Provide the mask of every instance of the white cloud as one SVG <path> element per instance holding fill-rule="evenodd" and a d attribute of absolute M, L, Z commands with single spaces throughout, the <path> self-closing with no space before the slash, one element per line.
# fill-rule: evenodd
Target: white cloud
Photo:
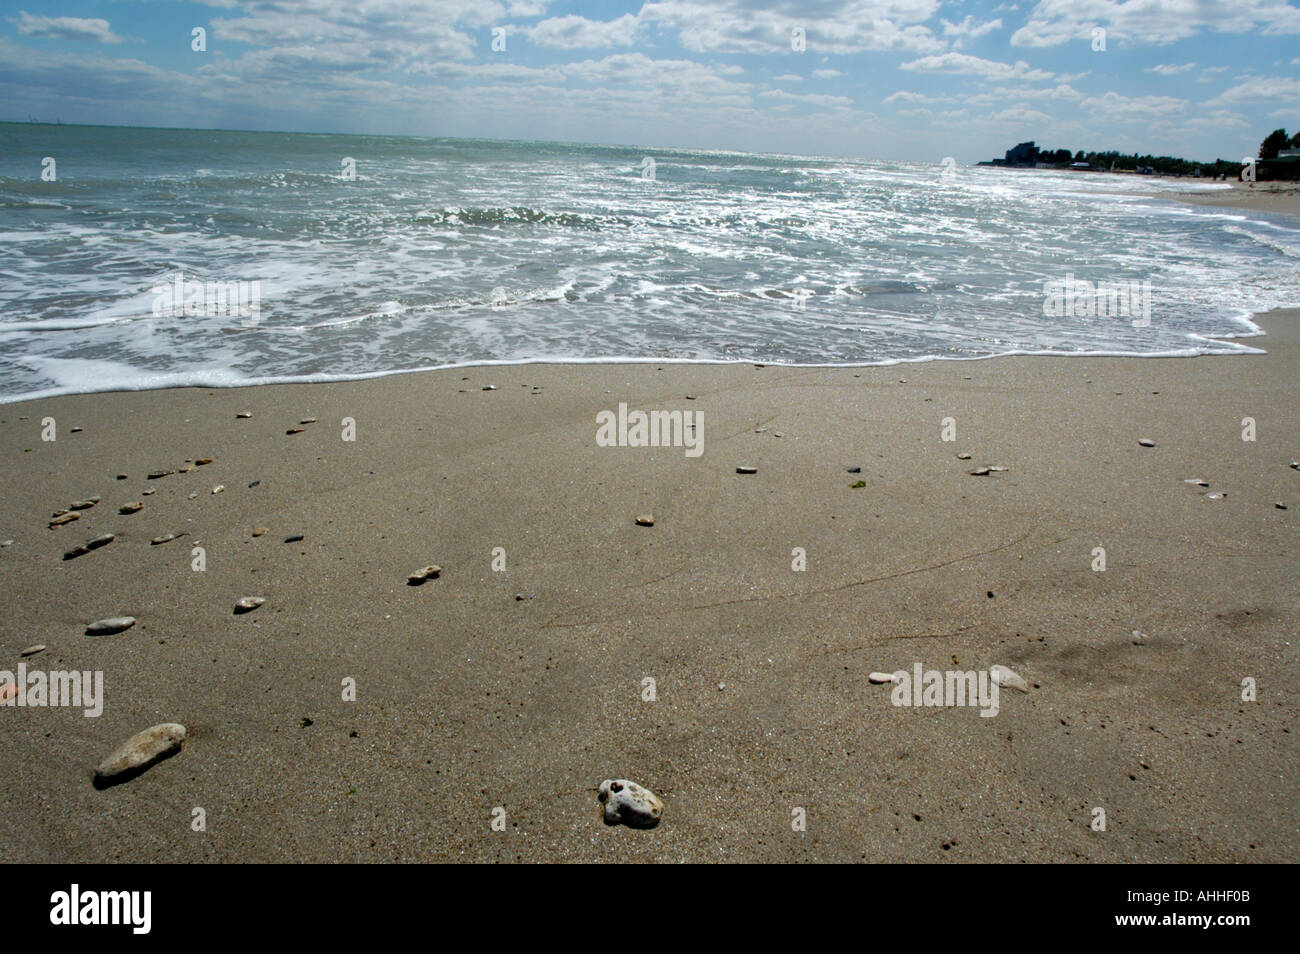
<path fill-rule="evenodd" d="M 946 19 L 941 18 L 944 36 L 956 37 L 954 44 L 954 49 L 961 49 L 965 40 L 978 38 L 994 30 L 1002 28 L 1003 22 L 1000 18 L 984 22 L 977 22 L 972 15 L 968 15 L 959 23 L 954 23 Z"/>
<path fill-rule="evenodd" d="M 924 53 L 941 50 L 946 46 L 923 24 L 937 13 L 941 0 L 783 0 L 658 0 L 644 4 L 640 12 L 641 21 L 674 31 L 683 48 L 696 52 L 741 53 L 792 53 L 792 28 L 804 29 L 807 52 L 840 54 L 890 50 Z"/>
<path fill-rule="evenodd" d="M 794 94 L 778 89 L 761 92 L 759 96 L 763 98 L 772 98 L 790 101 L 800 102 L 829 107 L 837 106 L 845 107 L 854 105 L 852 99 L 846 97 L 820 94 Z"/>
<path fill-rule="evenodd" d="M 793 74 L 783 74 L 774 77 L 773 80 L 777 82 L 802 82 L 803 77 Z"/>
<path fill-rule="evenodd" d="M 68 40 L 87 40 L 112 44 L 122 43 L 122 38 L 112 32 L 108 20 L 95 18 L 91 19 L 71 17 L 50 17 L 33 15 L 25 11 L 20 11 L 18 16 L 8 18 L 17 28 L 19 35 L 35 37 Z"/>
<path fill-rule="evenodd" d="M 976 76 L 986 80 L 1003 81 L 1014 79 L 1037 81 L 1052 79 L 1054 74 L 1043 70 L 1031 69 L 1025 61 L 1019 61 L 1013 65 L 956 52 L 950 52 L 945 54 L 928 56 L 901 64 L 900 68 L 906 70 Z"/>
<path fill-rule="evenodd" d="M 932 97 L 924 94 L 908 91 L 897 91 L 882 101 L 883 104 L 889 104 L 897 102 L 912 103 L 931 103 L 940 101 L 938 97 Z"/>
<path fill-rule="evenodd" d="M 543 20 L 527 31 L 529 38 L 538 46 L 566 49 L 628 46 L 634 43 L 640 23 L 635 15 L 627 14 L 612 21 L 594 21 L 581 16 L 571 15 Z"/>
<path fill-rule="evenodd" d="M 1202 2 L 1194 0 L 1041 0 L 1029 14 L 1025 24 L 1011 36 L 1011 45 L 1027 47 L 1055 46 L 1074 41 L 1090 40 L 1092 27 L 1101 26 L 1107 30 L 1108 39 L 1158 45 L 1166 45 L 1206 31 L 1241 34 L 1259 32 L 1269 35 L 1300 33 L 1300 9 L 1280 0 L 1234 0 L 1230 3 Z"/>
<path fill-rule="evenodd" d="M 1149 121 L 1185 111 L 1188 105 L 1187 101 L 1178 98 L 1159 96 L 1145 96 L 1129 97 L 1111 91 L 1101 96 L 1084 99 L 1081 105 L 1090 112 L 1116 122 L 1126 122 Z"/>
<path fill-rule="evenodd" d="M 1300 111 L 1300 79 L 1289 77 L 1249 77 L 1231 87 L 1208 101 L 1204 105 L 1211 108 L 1246 103 L 1263 103 L 1289 106 L 1293 112 Z"/>
<path fill-rule="evenodd" d="M 1148 68 L 1144 71 L 1162 76 L 1174 76 L 1194 69 L 1197 65 L 1194 61 L 1180 65 L 1162 64 Z"/>
<path fill-rule="evenodd" d="M 818 69 L 813 71 L 812 75 L 817 78 L 827 80 L 846 75 L 839 70 L 827 68 L 828 69 Z"/>

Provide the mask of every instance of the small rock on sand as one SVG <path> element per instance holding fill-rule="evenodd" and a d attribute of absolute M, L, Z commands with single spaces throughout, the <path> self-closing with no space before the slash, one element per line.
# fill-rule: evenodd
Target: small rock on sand
<path fill-rule="evenodd" d="M 37 654 L 43 651 L 47 648 L 45 644 L 36 644 L 26 648 L 21 651 L 20 656 L 27 657 Z"/>
<path fill-rule="evenodd" d="M 655 521 L 653 516 L 649 514 L 640 514 L 635 517 L 635 523 L 640 526 L 649 527 L 654 526 Z"/>
<path fill-rule="evenodd" d="M 301 427 L 295 427 L 287 430 L 286 433 L 288 435 L 292 435 L 302 433 L 304 429 Z"/>
<path fill-rule="evenodd" d="M 54 517 L 49 523 L 50 528 L 57 527 L 79 519 L 81 515 L 75 513 L 67 513 Z"/>
<path fill-rule="evenodd" d="M 970 460 L 972 456 L 971 454 L 963 452 L 956 455 L 956 458 L 960 460 Z"/>
<path fill-rule="evenodd" d="M 430 579 L 434 579 L 438 578 L 441 572 L 441 567 L 434 565 L 429 565 L 418 570 L 408 575 L 408 585 L 419 585 Z"/>
<path fill-rule="evenodd" d="M 599 786 L 598 799 L 604 806 L 604 823 L 611 826 L 621 824 L 634 828 L 646 829 L 655 827 L 659 823 L 664 804 L 653 792 L 634 782 L 624 779 L 606 779 Z"/>
<path fill-rule="evenodd" d="M 240 419 L 244 419 L 251 418 L 252 416 L 251 412 L 245 411 L 241 411 L 236 414 L 236 418 Z"/>
<path fill-rule="evenodd" d="M 215 495 L 221 493 L 225 491 L 224 485 L 216 485 L 211 489 L 211 494 Z"/>
<path fill-rule="evenodd" d="M 137 621 L 134 617 L 125 616 L 101 619 L 88 625 L 84 633 L 89 636 L 97 636 L 110 635 L 122 632 L 134 626 Z"/>
<path fill-rule="evenodd" d="M 258 527 L 253 530 L 252 535 L 254 537 L 259 537 L 264 534 L 269 532 L 269 528 L 263 527 Z"/>
<path fill-rule="evenodd" d="M 1016 689 L 1026 693 L 1030 690 L 1027 682 L 1019 675 L 1007 667 L 1000 665 L 992 665 L 990 669 L 990 675 L 993 681 L 1000 686 Z"/>
<path fill-rule="evenodd" d="M 990 475 L 992 471 L 990 467 L 980 467 L 971 471 L 969 475 L 978 476 L 985 476 Z"/>
<path fill-rule="evenodd" d="M 736 474 L 757 474 L 757 468 L 753 466 L 736 466 Z"/>
<path fill-rule="evenodd" d="M 147 475 L 148 479 L 159 479 L 174 473 L 174 471 L 168 470 L 155 470 L 157 471 L 152 471 Z"/>
<path fill-rule="evenodd" d="M 213 462 L 213 458 L 206 457 L 196 460 L 195 463 L 198 466 L 203 466 L 209 464 Z"/>
<path fill-rule="evenodd" d="M 119 513 L 123 515 L 127 515 L 136 513 L 143 509 L 144 505 L 143 501 L 136 501 L 124 505 L 119 508 Z"/>
<path fill-rule="evenodd" d="M 81 510 L 88 509 L 94 506 L 100 501 L 101 497 L 95 496 L 89 498 L 71 503 L 68 508 L 70 510 Z"/>
<path fill-rule="evenodd" d="M 151 545 L 160 545 L 178 538 L 184 534 L 180 532 L 170 532 L 150 539 Z"/>
<path fill-rule="evenodd" d="M 163 723 L 144 730 L 134 735 L 119 746 L 95 768 L 94 783 L 97 788 L 128 781 L 158 762 L 174 754 L 181 749 L 186 735 L 186 728 L 178 723 Z"/>
<path fill-rule="evenodd" d="M 851 466 L 846 468 L 847 472 L 852 474 L 861 473 L 861 466 Z"/>
<path fill-rule="evenodd" d="M 1156 446 L 1156 442 L 1150 439 L 1144 438 L 1137 441 L 1141 446 L 1150 448 Z"/>
<path fill-rule="evenodd" d="M 70 560 L 81 556 L 110 543 L 115 539 L 115 535 L 110 533 L 102 535 L 93 539 L 66 552 L 63 558 L 65 560 Z"/>
<path fill-rule="evenodd" d="M 302 542 L 304 539 L 304 535 L 300 534 L 295 534 L 297 535 L 292 535 L 285 538 L 284 543 L 288 544 L 289 543 Z"/>
<path fill-rule="evenodd" d="M 265 603 L 265 599 L 261 597 L 243 597 L 235 603 L 234 614 L 241 614 L 250 612 L 258 608 Z"/>
<path fill-rule="evenodd" d="M 895 674 L 882 672 L 871 672 L 868 677 L 871 684 L 891 684 L 897 681 Z"/>

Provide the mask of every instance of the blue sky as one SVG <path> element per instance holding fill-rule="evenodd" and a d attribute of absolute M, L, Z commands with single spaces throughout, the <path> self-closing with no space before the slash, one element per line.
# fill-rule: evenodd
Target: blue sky
<path fill-rule="evenodd" d="M 1270 129 L 1300 130 L 1300 0 L 1047 0 L 1019 3 L 912 0 L 233 0 L 211 3 L 167 0 L 0 0 L 0 119 L 166 126 L 542 139 L 924 160 L 951 155 L 963 163 L 992 157 L 1025 138 L 1050 147 L 1109 148 L 1209 159 L 1252 156 Z M 206 30 L 206 51 L 192 50 L 193 29 Z M 504 30 L 505 50 L 493 50 L 493 28 Z M 795 50 L 794 30 L 803 30 L 805 49 Z"/>

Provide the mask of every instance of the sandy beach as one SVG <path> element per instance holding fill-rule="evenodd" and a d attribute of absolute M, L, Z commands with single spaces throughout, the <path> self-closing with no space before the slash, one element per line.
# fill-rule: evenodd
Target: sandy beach
<path fill-rule="evenodd" d="M 1173 195 L 1166 193 L 1150 193 L 1151 197 L 1168 198 L 1203 206 L 1244 209 L 1256 211 L 1279 213 L 1300 217 L 1300 183 L 1290 182 L 1268 182 L 1246 183 L 1231 180 L 1230 189 L 1211 192 L 1180 192 Z"/>
<path fill-rule="evenodd" d="M 1300 502 L 1300 310 L 1262 317 L 1268 354 L 1158 359 L 1017 357 L 851 369 L 643 364 L 462 368 L 349 383 L 77 395 L 1 406 L 0 584 L 6 594 L 0 666 L 104 672 L 104 713 L 95 719 L 69 708 L 0 708 L 0 837 L 8 861 L 792 861 L 1279 862 L 1293 860 L 1300 840 L 1296 746 L 1296 510 Z M 1031 685 L 1027 693 L 1004 691 L 996 718 L 972 708 L 898 708 L 867 673 L 914 667 L 1012 668 Z M 698 412 L 703 449 L 597 446 L 596 415 L 619 406 Z M 127 783 L 99 791 L 92 768 L 130 734 L 163 721 L 188 727 L 183 750 Z M 633 778 L 664 799 L 663 822 L 650 832 L 603 825 L 595 791 L 603 778 Z M 84 636 L 88 622 L 128 614 L 138 623 L 116 636 Z M 51 530 L 50 514 L 96 494 L 101 501 Z M 64 552 L 108 532 L 114 542 L 67 561 Z M 416 587 L 406 575 L 432 562 L 442 575 Z M 251 613 L 232 612 L 246 595 L 267 601 Z M 1245 678 L 1257 681 L 1258 702 L 1241 701 Z M 42 441 L 43 418 L 54 418 L 56 440 Z"/>

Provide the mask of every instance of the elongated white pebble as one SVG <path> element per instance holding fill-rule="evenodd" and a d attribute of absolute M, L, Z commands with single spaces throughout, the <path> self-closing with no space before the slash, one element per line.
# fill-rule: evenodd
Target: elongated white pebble
<path fill-rule="evenodd" d="M 85 635 L 92 636 L 112 635 L 126 630 L 135 625 L 136 621 L 134 617 L 125 616 L 123 617 L 105 618 L 88 625 L 85 631 Z"/>
<path fill-rule="evenodd" d="M 993 681 L 999 685 L 1028 693 L 1029 689 L 1027 682 L 1019 675 L 1005 666 L 993 664 L 990 668 L 990 675 Z"/>
<path fill-rule="evenodd" d="M 178 723 L 162 723 L 144 730 L 127 739 L 95 768 L 95 782 L 97 786 L 126 781 L 161 760 L 181 750 L 186 734 L 186 728 Z"/>

